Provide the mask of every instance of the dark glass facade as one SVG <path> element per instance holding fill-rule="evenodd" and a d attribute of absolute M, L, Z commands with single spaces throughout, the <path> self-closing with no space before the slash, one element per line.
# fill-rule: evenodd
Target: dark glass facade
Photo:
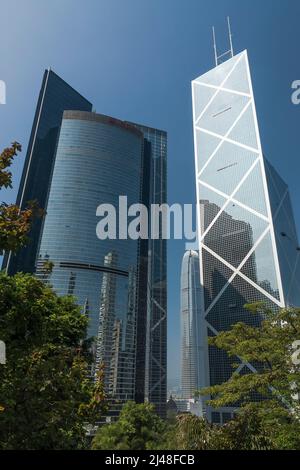
<path fill-rule="evenodd" d="M 143 401 L 143 397 L 155 405 L 157 412 L 164 418 L 166 414 L 167 390 L 167 241 L 161 238 L 157 239 L 140 240 L 140 270 L 139 299 L 139 313 L 137 327 L 137 351 L 136 402 Z M 141 201 L 150 209 L 150 204 L 165 204 L 167 200 L 167 135 L 164 131 L 132 123 L 143 133 L 144 139 L 143 164 L 143 174 L 141 184 Z M 143 340 L 146 336 L 146 348 Z M 162 233 L 162 226 L 160 226 L 160 236 Z"/>
<path fill-rule="evenodd" d="M 47 280 L 60 295 L 73 294 L 89 319 L 88 336 L 96 338 L 95 364 L 105 363 L 105 385 L 110 397 L 121 400 L 134 399 L 135 351 L 136 337 L 135 333 L 137 310 L 136 294 L 138 258 L 138 245 L 135 240 L 125 239 L 98 240 L 95 228 L 100 219 L 96 214 L 97 208 L 100 204 L 112 204 L 118 215 L 119 195 L 126 195 L 128 205 L 136 203 L 140 196 L 140 179 L 142 156 L 143 134 L 135 128 L 110 118 L 92 113 L 76 111 L 66 111 L 63 115 L 45 221 L 41 241 L 37 272 L 37 276 L 43 276 L 43 261 L 50 258 L 54 265 L 53 271 Z"/>
<path fill-rule="evenodd" d="M 282 278 L 285 303 L 288 306 L 300 306 L 300 250 L 297 232 L 288 187 L 274 168 L 267 159 L 265 159 L 267 180 L 270 197 L 270 201 L 273 218 L 277 249 Z"/>
<path fill-rule="evenodd" d="M 129 400 L 143 401 L 148 400 L 155 404 L 159 413 L 164 414 L 166 399 L 166 250 L 165 241 L 134 240 L 118 238 L 118 216 L 119 196 L 127 196 L 127 206 L 141 202 L 148 206 L 153 201 L 165 201 L 166 155 L 166 134 L 160 131 L 120 121 L 110 117 L 86 112 L 68 111 L 64 113 L 57 147 L 56 158 L 37 265 L 37 276 L 52 284 L 57 293 L 74 295 L 82 309 L 89 319 L 88 335 L 95 338 L 95 358 L 96 368 L 102 362 L 105 366 L 105 385 L 107 393 L 114 403 Z M 102 203 L 111 205 L 116 208 L 117 222 L 117 239 L 98 240 L 96 233 L 96 226 L 100 219 L 96 214 L 97 207 Z M 52 273 L 45 278 L 43 271 L 43 261 L 50 258 L 54 265 Z"/>
<path fill-rule="evenodd" d="M 145 126 L 123 122 L 112 118 L 91 113 L 92 105 L 51 70 L 46 70 L 43 78 L 18 194 L 17 202 L 23 210 L 29 200 L 37 200 L 42 208 L 47 209 L 45 218 L 35 220 L 29 235 L 30 243 L 16 254 L 6 253 L 3 262 L 3 267 L 11 275 L 19 271 L 35 273 L 43 280 L 50 283 L 59 294 L 73 295 L 81 306 L 83 313 L 89 317 L 89 335 L 97 338 L 94 351 L 96 365 L 103 361 L 106 366 L 106 387 L 111 397 L 116 397 L 121 400 L 134 399 L 138 402 L 148 400 L 154 403 L 158 412 L 164 417 L 166 402 L 166 341 L 167 335 L 166 240 L 113 240 L 101 241 L 96 238 L 96 208 L 100 203 L 112 204 L 117 208 L 119 195 L 127 195 L 129 205 L 142 202 L 149 208 L 152 203 L 162 204 L 166 202 L 167 136 L 165 132 Z M 54 262 L 53 272 L 49 275 L 44 273 L 43 262 L 48 259 Z"/>
<path fill-rule="evenodd" d="M 53 166 L 58 135 L 61 123 L 63 111 L 67 109 L 75 109 L 87 111 L 91 111 L 92 107 L 91 103 L 83 97 L 50 69 L 45 71 L 36 109 L 35 115 L 27 152 L 16 203 L 24 210 L 28 201 L 37 200 L 41 208 L 46 209 L 47 201 L 47 197 L 50 185 Z M 30 239 L 30 243 L 14 255 L 7 253 L 5 254 L 2 267 L 11 275 L 19 271 L 28 272 L 34 272 L 42 224 L 42 219 L 36 219 L 33 223 L 31 231 L 29 235 Z"/>

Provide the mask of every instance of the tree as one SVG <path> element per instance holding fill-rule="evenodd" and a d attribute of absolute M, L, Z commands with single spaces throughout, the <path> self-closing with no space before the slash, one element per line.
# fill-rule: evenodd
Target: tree
<path fill-rule="evenodd" d="M 90 376 L 90 359 L 89 349 L 90 341 L 86 340 L 87 319 L 71 297 L 58 297 L 53 290 L 31 275 L 20 273 L 12 277 L 0 272 L 0 338 L 6 344 L 6 364 L 0 366 L 0 449 L 66 449 L 83 448 L 87 446 L 86 430 L 87 424 L 92 425 L 106 409 L 103 374 L 101 366 L 95 383 Z M 42 214 L 34 201 L 24 211 L 15 205 L 8 205 L 3 202 L 0 206 L 0 250 L 16 251 L 28 242 L 28 235 L 33 217 Z M 8 169 L 17 153 L 21 151 L 21 145 L 14 141 L 11 147 L 4 150 L 0 156 L 0 187 L 12 187 L 12 174 Z M 52 272 L 53 264 L 49 259 L 44 265 L 45 274 Z"/>
<path fill-rule="evenodd" d="M 171 448 L 181 450 L 260 450 L 273 449 L 274 445 L 266 431 L 260 418 L 255 412 L 249 415 L 244 411 L 234 419 L 222 426 L 208 423 L 204 418 L 200 418 L 192 415 L 179 415 L 172 438 Z"/>
<path fill-rule="evenodd" d="M 217 449 L 217 439 L 221 429 L 209 424 L 205 419 L 189 414 L 184 414 L 177 416 L 177 422 L 174 428 L 173 433 L 170 437 L 169 446 L 171 449 L 184 450 L 208 450 Z"/>
<path fill-rule="evenodd" d="M 7 204 L 3 202 L 0 205 L 0 254 L 5 250 L 15 252 L 22 247 L 28 242 L 28 234 L 34 217 L 40 216 L 44 213 L 38 206 L 37 201 L 29 201 L 26 208 L 22 211 L 16 204 Z M 15 157 L 21 150 L 21 145 L 17 142 L 13 142 L 9 148 L 4 149 L 0 155 L 0 189 L 3 187 L 8 188 L 12 188 L 12 174 L 8 169 L 11 165 Z"/>
<path fill-rule="evenodd" d="M 64 449 L 85 448 L 87 444 L 85 427 L 87 423 L 92 424 L 98 419 L 106 408 L 103 384 L 103 374 L 101 369 L 95 384 L 89 375 L 89 353 L 86 338 L 87 319 L 82 313 L 71 297 L 58 297 L 53 290 L 31 275 L 20 273 L 14 276 L 8 276 L 2 272 L 0 276 L 0 338 L 6 343 L 6 364 L 0 366 L 0 449 Z"/>
<path fill-rule="evenodd" d="M 165 449 L 165 445 L 164 438 L 168 430 L 167 424 L 155 413 L 153 405 L 148 403 L 138 404 L 131 402 L 127 402 L 122 409 L 118 420 L 114 423 L 101 426 L 92 442 L 92 450 L 134 450 L 157 449 Z"/>
<path fill-rule="evenodd" d="M 290 308 L 280 309 L 276 312 L 260 302 L 245 306 L 255 315 L 259 315 L 261 320 L 256 328 L 239 322 L 228 331 L 223 332 L 209 340 L 211 344 L 226 351 L 229 357 L 238 358 L 245 365 L 243 374 L 235 372 L 227 382 L 202 390 L 201 394 L 211 396 L 210 405 L 217 408 L 238 403 L 244 418 L 244 422 L 254 414 L 269 435 L 275 448 L 300 448 L 300 409 L 299 405 L 300 379 L 300 369 L 294 347 L 300 339 L 300 308 Z M 257 372 L 254 373 L 247 367 L 247 363 L 254 364 Z"/>

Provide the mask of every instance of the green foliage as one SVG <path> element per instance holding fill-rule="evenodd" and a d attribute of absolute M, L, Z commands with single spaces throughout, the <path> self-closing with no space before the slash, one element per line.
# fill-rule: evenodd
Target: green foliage
<path fill-rule="evenodd" d="M 60 297 L 33 276 L 19 273 L 12 278 L 0 272 L 0 339 L 6 343 L 6 364 L 0 367 L 0 449 L 75 449 L 87 447 L 86 424 L 92 425 L 106 408 L 103 381 L 103 370 L 101 367 L 95 383 L 89 378 L 90 373 L 88 345 L 86 338 L 87 320 L 71 297 Z M 36 202 L 29 202 L 27 208 L 21 210 L 17 205 L 0 204 L 0 251 L 7 250 L 16 251 L 28 242 L 28 236 L 33 218 L 43 215 Z M 0 187 L 12 187 L 12 174 L 8 169 L 17 153 L 21 151 L 21 145 L 15 142 L 0 154 Z M 53 263 L 48 260 L 43 267 L 46 275 L 52 271 Z"/>
<path fill-rule="evenodd" d="M 70 449 L 86 447 L 85 424 L 91 424 L 98 419 L 105 408 L 102 370 L 95 385 L 89 377 L 89 355 L 85 341 L 87 324 L 87 320 L 71 297 L 59 297 L 49 288 L 33 276 L 19 273 L 12 278 L 0 272 L 0 338 L 6 343 L 7 363 L 0 367 L 0 449 Z"/>
<path fill-rule="evenodd" d="M 10 147 L 3 150 L 0 155 L 0 187 L 11 188 L 12 186 L 12 173 L 8 169 L 12 164 L 15 156 L 22 150 L 21 145 L 17 142 L 13 142 Z"/>
<path fill-rule="evenodd" d="M 246 307 L 255 315 L 259 315 L 262 320 L 259 327 L 251 327 L 242 323 L 234 325 L 230 331 L 223 332 L 210 340 L 211 344 L 223 349 L 237 362 L 241 360 L 245 363 L 249 362 L 256 365 L 257 372 L 244 375 L 235 374 L 228 382 L 200 391 L 205 395 L 211 395 L 210 404 L 216 408 L 234 404 L 238 401 L 242 405 L 237 409 L 235 418 L 222 426 L 208 423 L 205 419 L 188 414 L 178 415 L 175 424 L 173 418 L 170 425 L 160 422 L 148 405 L 137 405 L 130 403 L 124 406 L 118 422 L 100 428 L 93 442 L 93 449 L 113 449 L 120 450 L 131 449 L 218 450 L 255 450 L 300 449 L 300 430 L 299 401 L 296 394 L 299 393 L 299 366 L 292 359 L 294 341 L 300 340 L 300 309 L 283 309 L 277 312 L 272 311 L 261 304 L 254 304 Z M 254 399 L 258 393 L 265 399 L 259 402 Z"/>
<path fill-rule="evenodd" d="M 228 331 L 222 332 L 217 336 L 209 339 L 210 344 L 226 351 L 229 357 L 238 359 L 246 364 L 250 363 L 255 365 L 257 373 L 248 372 L 242 375 L 235 372 L 228 382 L 201 390 L 200 393 L 211 397 L 209 404 L 215 408 L 226 406 L 233 406 L 238 402 L 240 406 L 240 410 L 236 419 L 227 426 L 227 435 L 230 430 L 230 438 L 232 442 L 236 439 L 237 446 L 239 435 L 247 449 L 257 448 L 255 439 L 259 439 L 259 444 L 262 448 L 289 449 L 300 449 L 300 410 L 299 403 L 300 381 L 300 368 L 293 358 L 293 343 L 300 340 L 300 308 L 286 308 L 274 312 L 261 303 L 245 306 L 255 315 L 259 315 L 262 320 L 257 328 L 241 323 L 237 323 Z M 255 401 L 256 396 L 263 398 L 260 402 Z"/>
<path fill-rule="evenodd" d="M 275 448 L 262 424 L 262 422 L 256 411 L 252 410 L 243 410 L 234 420 L 230 421 L 223 426 L 210 424 L 205 419 L 190 415 L 179 415 L 173 438 L 172 448 L 182 450 L 262 450 Z"/>
<path fill-rule="evenodd" d="M 136 404 L 133 402 L 127 402 L 123 407 L 117 422 L 100 427 L 92 443 L 92 450 L 126 450 L 165 449 L 166 443 L 163 438 L 167 436 L 168 426 L 154 411 L 154 406 L 148 403 Z"/>
<path fill-rule="evenodd" d="M 201 391 L 201 393 L 211 395 L 213 399 L 210 404 L 217 408 L 221 406 L 229 405 L 239 401 L 243 403 L 250 403 L 254 393 L 258 393 L 264 396 L 267 401 L 276 401 L 280 408 L 293 410 L 293 414 L 299 416 L 299 401 L 296 395 L 300 392 L 300 366 L 293 363 L 292 356 L 294 351 L 292 346 L 295 341 L 300 339 L 300 308 L 290 308 L 282 309 L 276 312 L 270 310 L 262 304 L 254 304 L 246 307 L 256 315 L 262 315 L 263 319 L 259 327 L 252 327 L 242 323 L 237 323 L 228 331 L 222 332 L 217 336 L 210 339 L 210 343 L 226 351 L 230 357 L 238 357 L 245 363 L 249 362 L 256 365 L 257 373 L 249 373 L 242 375 L 235 373 L 228 382 Z"/>
<path fill-rule="evenodd" d="M 221 426 L 208 423 L 205 419 L 190 415 L 181 415 L 177 417 L 177 423 L 175 426 L 169 442 L 169 448 L 181 450 L 285 450 L 300 449 L 300 423 L 291 416 L 286 413 L 283 409 L 279 410 L 276 404 L 269 402 L 267 407 L 262 403 L 253 403 L 246 405 L 239 410 L 235 418 Z"/>
<path fill-rule="evenodd" d="M 46 276 L 47 276 L 52 273 L 54 267 L 54 263 L 50 260 L 45 260 L 42 265 L 42 267 L 41 272 Z"/>
<path fill-rule="evenodd" d="M 214 446 L 221 428 L 209 424 L 205 419 L 189 414 L 184 414 L 177 417 L 177 422 L 174 428 L 173 433 L 170 437 L 169 447 L 172 449 L 181 450 L 210 450 L 215 448 Z"/>
<path fill-rule="evenodd" d="M 38 207 L 37 201 L 28 201 L 27 206 L 23 211 L 17 205 L 13 204 L 0 203 L 0 254 L 5 250 L 15 252 L 28 243 L 28 234 L 30 230 L 31 224 L 34 217 L 40 217 L 43 215 L 43 211 Z M 13 142 L 10 147 L 3 150 L 0 154 L 0 189 L 3 187 L 12 187 L 12 174 L 8 169 L 11 165 L 15 156 L 21 151 L 21 145 L 17 142 Z"/>

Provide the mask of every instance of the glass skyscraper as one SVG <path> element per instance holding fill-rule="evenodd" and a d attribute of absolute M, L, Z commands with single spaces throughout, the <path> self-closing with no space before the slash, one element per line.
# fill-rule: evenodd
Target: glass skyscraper
<path fill-rule="evenodd" d="M 95 338 L 95 359 L 96 367 L 103 362 L 105 366 L 105 388 L 111 400 L 121 403 L 127 400 L 143 401 L 147 399 L 156 405 L 157 411 L 163 416 L 166 402 L 165 390 L 166 338 L 166 254 L 163 240 L 157 240 L 157 253 L 153 250 L 150 240 L 135 240 L 119 237 L 119 229 L 128 230 L 118 225 L 119 196 L 127 196 L 127 206 L 141 202 L 149 206 L 155 194 L 165 194 L 166 189 L 162 180 L 165 176 L 159 165 L 166 164 L 166 136 L 164 132 L 125 122 L 107 116 L 81 111 L 66 111 L 63 115 L 51 185 L 37 264 L 37 275 L 52 286 L 61 295 L 74 295 L 83 312 L 89 319 L 89 336 Z M 99 204 L 111 204 L 117 211 L 117 239 L 98 240 L 96 233 L 96 226 L 100 219 L 96 214 Z M 54 264 L 52 272 L 46 275 L 43 268 L 44 261 L 50 259 Z M 161 189 L 151 187 L 156 183 L 156 176 L 161 182 Z M 160 313 L 160 324 L 157 319 L 154 302 Z"/>
<path fill-rule="evenodd" d="M 201 320 L 201 296 L 199 256 L 197 251 L 185 251 L 182 262 L 181 277 L 181 375 L 181 392 L 184 399 L 192 399 L 196 390 L 199 390 L 201 383 L 202 364 L 201 361 L 202 357 L 203 339 Z"/>
<path fill-rule="evenodd" d="M 192 82 L 195 159 L 200 266 L 200 279 L 203 291 L 203 328 L 206 333 L 206 339 L 228 329 L 235 323 L 241 321 L 254 325 L 258 320 L 243 307 L 247 302 L 264 301 L 274 309 L 288 305 L 300 305 L 299 246 L 287 186 L 263 155 L 261 145 L 247 52 L 243 51 Z M 228 380 L 233 372 L 232 363 L 223 351 L 206 344 L 202 359 L 204 371 L 202 386 L 218 384 Z M 207 407 L 207 417 L 214 422 L 224 422 L 230 418 L 233 409 L 212 410 Z M 256 372 L 253 364 L 240 363 L 235 370 L 241 373 Z M 233 362 L 238 363 L 237 357 Z"/>
<path fill-rule="evenodd" d="M 79 111 L 66 111 L 63 115 L 47 209 L 38 259 L 37 275 L 43 275 L 43 260 L 50 259 L 55 265 L 48 280 L 59 295 L 73 294 L 89 319 L 88 337 L 98 337 L 96 356 L 97 365 L 102 361 L 105 365 L 105 378 L 107 392 L 123 400 L 134 398 L 135 345 L 135 335 L 134 330 L 137 318 L 136 294 L 138 258 L 138 243 L 131 239 L 99 240 L 96 234 L 96 226 L 100 219 L 96 215 L 97 208 L 101 203 L 110 204 L 117 209 L 119 204 L 119 195 L 127 195 L 128 206 L 139 201 L 141 163 L 143 135 L 134 127 L 101 115 Z"/>
<path fill-rule="evenodd" d="M 167 392 L 166 388 L 167 380 L 167 250 L 166 241 L 161 237 L 157 239 L 140 240 L 139 313 L 139 318 L 137 334 L 137 366 L 136 389 L 136 402 L 143 401 L 143 396 L 150 402 L 154 404 L 159 414 L 164 417 L 166 413 Z M 144 135 L 141 201 L 148 209 L 149 214 L 151 204 L 165 204 L 167 200 L 167 133 L 163 131 L 133 123 Z M 160 227 L 160 237 L 162 234 L 162 227 Z M 144 342 L 146 336 L 146 351 Z"/>
<path fill-rule="evenodd" d="M 48 69 L 44 73 L 31 133 L 24 166 L 16 202 L 23 210 L 29 201 L 37 200 L 41 208 L 45 210 L 55 155 L 56 147 L 63 111 L 67 109 L 76 109 L 86 111 L 92 111 L 92 104 L 52 71 Z M 21 249 L 14 255 L 10 253 L 5 254 L 2 268 L 12 275 L 19 271 L 34 273 L 42 224 L 42 219 L 37 218 L 33 222 L 29 236 L 30 242 L 27 246 Z"/>
<path fill-rule="evenodd" d="M 2 266 L 12 275 L 19 271 L 34 273 L 45 282 L 49 282 L 60 295 L 74 295 L 83 312 L 89 319 L 88 335 L 96 338 L 94 352 L 96 365 L 104 361 L 106 368 L 106 389 L 110 396 L 121 400 L 134 399 L 138 402 L 149 401 L 155 404 L 158 413 L 165 417 L 166 395 L 166 311 L 167 307 L 166 264 L 166 240 L 100 240 L 96 238 L 96 226 L 100 219 L 96 215 L 96 208 L 102 203 L 111 204 L 117 208 L 119 195 L 127 196 L 128 205 L 141 202 L 150 207 L 151 203 L 166 203 L 167 135 L 164 131 L 92 113 L 92 104 L 78 93 L 50 69 L 45 71 L 36 110 L 16 204 L 23 209 L 29 200 L 37 200 L 42 208 L 46 209 L 46 216 L 33 222 L 29 244 L 14 255 L 6 252 Z M 52 273 L 45 272 L 43 264 L 46 259 L 55 262 Z"/>

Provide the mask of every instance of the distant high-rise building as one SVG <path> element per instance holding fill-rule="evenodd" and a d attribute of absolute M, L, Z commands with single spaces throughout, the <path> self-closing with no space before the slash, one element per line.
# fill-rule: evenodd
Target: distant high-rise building
<path fill-rule="evenodd" d="M 195 391 L 199 390 L 201 383 L 200 377 L 202 365 L 201 360 L 202 339 L 201 330 L 201 298 L 200 275 L 199 256 L 197 252 L 193 251 L 186 251 L 183 257 L 181 273 L 181 370 L 181 390 L 183 399 L 190 399 L 194 397 Z"/>
<path fill-rule="evenodd" d="M 247 51 L 244 51 L 217 66 L 192 82 L 196 181 L 200 268 L 200 278 L 203 289 L 203 322 L 202 327 L 206 335 L 206 345 L 203 356 L 204 373 L 202 387 L 221 383 L 229 379 L 233 371 L 232 363 L 237 363 L 238 359 L 231 361 L 223 351 L 207 345 L 207 338 L 229 328 L 235 323 L 241 321 L 251 325 L 257 324 L 258 319 L 244 309 L 244 305 L 249 302 L 264 301 L 271 307 L 275 309 L 289 305 L 300 305 L 300 250 L 287 186 L 271 165 L 263 156 L 250 74 Z M 211 410 L 208 406 L 207 415 L 212 422 L 223 423 L 231 416 L 233 409 L 228 407 L 220 410 Z M 254 364 L 240 363 L 235 370 L 243 374 L 255 372 Z"/>
<path fill-rule="evenodd" d="M 127 206 L 141 202 L 148 206 L 155 197 L 157 201 L 165 202 L 166 186 L 166 133 L 125 122 L 107 116 L 81 111 L 66 111 L 63 115 L 42 237 L 37 265 L 37 275 L 51 284 L 60 295 L 73 294 L 89 319 L 88 335 L 96 338 L 95 362 L 97 368 L 101 362 L 105 367 L 105 387 L 109 397 L 114 401 L 123 402 L 127 400 L 152 401 L 161 415 L 165 415 L 166 399 L 165 385 L 166 377 L 166 262 L 165 240 L 134 240 L 119 236 L 119 229 L 126 233 L 128 227 L 116 227 L 116 239 L 99 240 L 96 235 L 96 226 L 100 219 L 96 214 L 99 204 L 110 204 L 115 208 L 118 217 L 119 196 L 127 196 Z M 49 258 L 54 264 L 53 270 L 46 279 L 42 264 Z"/>
<path fill-rule="evenodd" d="M 25 161 L 16 203 L 23 210 L 29 201 L 36 200 L 42 209 L 46 209 L 48 192 L 50 186 L 58 134 L 64 110 L 75 109 L 86 111 L 92 111 L 92 104 L 52 71 L 48 69 L 44 73 L 41 90 L 40 91 Z M 7 252 L 4 257 L 2 268 L 12 275 L 19 271 L 32 273 L 35 271 L 35 267 L 42 224 L 42 219 L 37 218 L 33 222 L 29 236 L 31 242 L 14 254 Z"/>

